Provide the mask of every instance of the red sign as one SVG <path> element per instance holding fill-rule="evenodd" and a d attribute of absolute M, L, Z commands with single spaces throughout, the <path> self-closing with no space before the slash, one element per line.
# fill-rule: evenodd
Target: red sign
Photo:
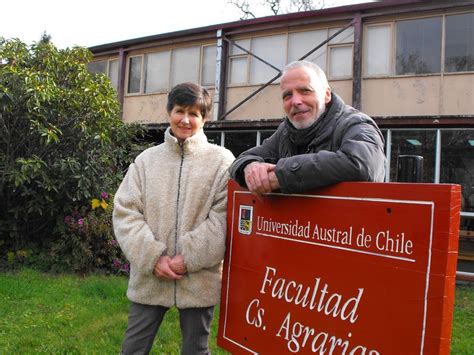
<path fill-rule="evenodd" d="M 285 353 L 312 354 L 449 354 L 454 297 L 457 255 L 461 190 L 459 185 L 375 183 L 343 183 L 319 190 L 315 194 L 286 195 L 276 193 L 257 198 L 231 181 L 229 188 L 227 248 L 224 266 L 218 344 L 233 353 L 281 354 Z"/>

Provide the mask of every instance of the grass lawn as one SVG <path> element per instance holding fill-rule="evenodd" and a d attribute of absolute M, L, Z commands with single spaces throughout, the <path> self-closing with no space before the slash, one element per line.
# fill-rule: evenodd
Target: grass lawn
<path fill-rule="evenodd" d="M 55 276 L 30 270 L 24 270 L 18 273 L 0 273 L 0 354 L 37 353 L 90 354 L 118 354 L 127 322 L 128 307 L 129 303 L 125 296 L 127 279 L 123 277 L 89 276 L 84 278 L 72 275 Z M 452 354 L 474 355 L 474 287 L 458 286 L 456 290 L 452 344 Z M 180 339 L 177 310 L 170 310 L 167 315 L 152 350 L 152 354 L 179 354 Z M 213 354 L 227 354 L 216 346 L 218 311 L 212 326 L 211 350 Z"/>

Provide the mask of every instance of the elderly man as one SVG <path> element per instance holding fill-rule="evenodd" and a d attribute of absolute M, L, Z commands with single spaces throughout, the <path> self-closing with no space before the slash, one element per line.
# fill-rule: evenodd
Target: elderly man
<path fill-rule="evenodd" d="M 384 140 L 379 128 L 370 117 L 347 105 L 330 89 L 326 76 L 320 67 L 309 61 L 297 61 L 287 65 L 284 69 L 280 85 L 284 111 L 287 116 L 275 133 L 260 146 L 252 148 L 241 154 L 234 162 L 230 168 L 231 175 L 238 183 L 257 195 L 277 190 L 287 193 L 297 193 L 344 181 L 372 181 L 379 182 L 384 180 L 385 157 L 383 152 Z"/>

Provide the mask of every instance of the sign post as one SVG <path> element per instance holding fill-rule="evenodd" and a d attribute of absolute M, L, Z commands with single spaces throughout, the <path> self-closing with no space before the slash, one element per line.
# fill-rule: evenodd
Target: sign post
<path fill-rule="evenodd" d="M 315 193 L 297 195 L 271 194 L 258 198 L 231 181 L 229 187 L 227 248 L 224 266 L 218 344 L 233 353 L 290 354 L 449 354 L 454 298 L 460 207 L 460 185 L 380 183 L 343 183 L 319 190 Z"/>

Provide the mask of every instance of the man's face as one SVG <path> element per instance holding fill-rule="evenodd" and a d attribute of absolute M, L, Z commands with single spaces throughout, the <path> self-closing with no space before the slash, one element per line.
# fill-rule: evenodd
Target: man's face
<path fill-rule="evenodd" d="M 325 87 L 318 79 L 317 75 L 310 69 L 303 67 L 289 69 L 282 77 L 280 85 L 283 103 L 283 107 L 285 112 L 295 128 L 300 129 L 306 128 L 310 126 L 324 113 L 327 103 L 329 103 L 331 98 L 331 92 L 329 87 Z"/>

